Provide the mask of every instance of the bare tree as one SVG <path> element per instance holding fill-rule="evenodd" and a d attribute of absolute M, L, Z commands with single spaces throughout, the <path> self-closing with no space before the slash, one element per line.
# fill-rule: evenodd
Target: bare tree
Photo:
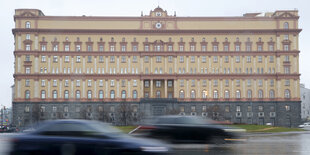
<path fill-rule="evenodd" d="M 127 126 L 128 125 L 131 123 L 133 117 L 132 116 L 132 111 L 130 105 L 131 104 L 126 103 L 122 102 L 124 103 L 120 103 L 117 109 L 118 119 L 118 121 L 120 124 L 121 125 Z"/>

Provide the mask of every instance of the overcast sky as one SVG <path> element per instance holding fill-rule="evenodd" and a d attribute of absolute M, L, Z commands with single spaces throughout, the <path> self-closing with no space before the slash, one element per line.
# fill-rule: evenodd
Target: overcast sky
<path fill-rule="evenodd" d="M 276 10 L 298 9 L 300 17 L 299 22 L 299 28 L 304 29 L 300 34 L 300 64 L 301 82 L 306 84 L 306 87 L 310 88 L 310 69 L 306 68 L 310 66 L 310 46 L 310 8 L 309 10 L 310 1 L 304 0 L 8 0 L 0 0 L 0 20 L 1 24 L 0 31 L 1 36 L 0 47 L 1 52 L 0 61 L 0 69 L 1 73 L 0 80 L 0 104 L 10 107 L 12 100 L 12 95 L 11 87 L 14 83 L 13 77 L 14 67 L 14 57 L 13 53 L 14 45 L 14 39 L 11 31 L 14 26 L 14 19 L 13 21 L 14 10 L 20 8 L 30 8 L 39 9 L 46 15 L 73 16 L 79 16 L 83 15 L 92 16 L 140 16 L 142 10 L 146 14 L 159 5 L 170 14 L 173 14 L 175 10 L 178 16 L 241 16 L 245 13 L 250 12 L 272 12 Z"/>

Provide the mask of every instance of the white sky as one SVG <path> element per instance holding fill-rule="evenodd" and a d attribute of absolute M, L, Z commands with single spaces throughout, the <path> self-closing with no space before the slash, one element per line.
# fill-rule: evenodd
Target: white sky
<path fill-rule="evenodd" d="M 29 0 L 0 0 L 0 19 L 1 23 L 0 32 L 1 36 L 0 45 L 1 54 L 0 59 L 0 69 L 1 73 L 0 80 L 0 104 L 10 107 L 12 100 L 12 92 L 10 87 L 14 84 L 13 78 L 14 66 L 14 57 L 13 53 L 14 47 L 14 39 L 11 31 L 14 26 L 14 19 L 13 21 L 14 10 L 18 8 L 32 8 L 39 9 L 46 15 L 75 16 L 87 15 L 88 16 L 140 16 L 142 10 L 146 14 L 159 5 L 170 14 L 173 14 L 175 10 L 178 16 L 241 16 L 245 13 L 250 12 L 272 12 L 276 10 L 298 9 L 300 17 L 299 22 L 299 28 L 304 29 L 300 34 L 300 64 L 301 82 L 306 84 L 306 87 L 310 88 L 310 71 L 306 68 L 310 66 L 310 60 L 306 60 L 310 57 L 309 49 L 310 39 L 310 11 L 309 7 L 310 1 L 304 0 L 111 0 Z"/>

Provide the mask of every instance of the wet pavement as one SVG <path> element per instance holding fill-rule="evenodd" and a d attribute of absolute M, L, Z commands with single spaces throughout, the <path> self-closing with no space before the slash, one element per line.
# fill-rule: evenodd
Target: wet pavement
<path fill-rule="evenodd" d="M 192 155 L 199 154 L 222 155 L 235 155 L 233 154 L 240 155 L 274 155 L 272 154 L 280 155 L 310 155 L 310 131 L 305 132 L 282 133 L 268 134 L 247 134 L 247 142 L 240 144 L 218 145 L 204 145 L 188 144 L 170 145 L 175 150 L 172 154 L 184 154 L 184 155 L 188 154 Z M 9 148 L 9 144 L 8 137 L 11 134 L 5 134 L 1 133 L 0 136 L 0 155 L 5 155 Z"/>

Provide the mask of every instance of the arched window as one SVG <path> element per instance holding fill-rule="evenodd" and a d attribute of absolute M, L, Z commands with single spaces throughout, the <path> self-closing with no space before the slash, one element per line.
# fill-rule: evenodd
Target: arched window
<path fill-rule="evenodd" d="M 252 98 L 252 91 L 251 90 L 247 90 L 247 98 Z"/>
<path fill-rule="evenodd" d="M 208 93 L 206 92 L 208 91 L 204 90 L 202 92 L 202 98 L 205 98 L 203 99 L 207 98 Z"/>
<path fill-rule="evenodd" d="M 216 90 L 214 90 L 213 94 L 213 98 L 216 99 L 218 98 L 218 91 Z"/>
<path fill-rule="evenodd" d="M 53 93 L 53 99 L 57 99 L 57 90 L 54 90 Z"/>
<path fill-rule="evenodd" d="M 156 91 L 156 98 L 161 98 L 161 93 L 158 89 L 158 91 Z"/>
<path fill-rule="evenodd" d="M 45 90 L 42 90 L 41 93 L 41 99 L 45 99 L 46 97 L 46 95 Z"/>
<path fill-rule="evenodd" d="M 25 24 L 25 28 L 31 28 L 31 24 L 28 20 Z"/>
<path fill-rule="evenodd" d="M 191 90 L 191 97 L 192 99 L 196 98 L 195 91 L 193 90 Z"/>
<path fill-rule="evenodd" d="M 121 97 L 123 99 L 127 98 L 126 97 L 126 91 L 124 90 L 122 90 Z"/>
<path fill-rule="evenodd" d="M 93 91 L 89 90 L 87 92 L 87 98 L 90 99 L 92 98 L 92 92 Z"/>
<path fill-rule="evenodd" d="M 227 90 L 225 90 L 224 95 L 225 99 L 229 99 L 230 97 L 229 91 Z"/>
<path fill-rule="evenodd" d="M 184 90 L 180 90 L 179 94 L 179 98 L 184 98 L 185 97 L 184 92 Z"/>
<path fill-rule="evenodd" d="M 113 99 L 115 98 L 115 92 L 116 91 L 112 90 L 110 92 L 110 98 Z"/>
<path fill-rule="evenodd" d="M 80 91 L 78 89 L 76 92 L 76 99 L 80 99 Z"/>
<path fill-rule="evenodd" d="M 285 29 L 289 29 L 289 25 L 288 22 L 285 22 L 283 25 L 284 30 Z"/>
<path fill-rule="evenodd" d="M 137 97 L 137 91 L 135 90 L 133 90 L 133 98 L 136 99 Z"/>
<path fill-rule="evenodd" d="M 99 99 L 103 99 L 103 90 L 100 90 L 99 93 Z"/>
<path fill-rule="evenodd" d="M 66 90 L 64 92 L 64 98 L 67 99 L 69 98 L 69 92 L 70 91 Z"/>
<path fill-rule="evenodd" d="M 30 99 L 30 92 L 31 91 L 27 90 L 25 92 L 25 99 Z"/>
<path fill-rule="evenodd" d="M 240 99 L 241 98 L 241 94 L 240 90 L 236 90 L 236 98 Z"/>
<path fill-rule="evenodd" d="M 269 97 L 271 98 L 275 98 L 275 95 L 274 90 L 270 90 L 269 93 Z"/>
<path fill-rule="evenodd" d="M 259 90 L 258 93 L 258 98 L 263 98 L 263 90 Z"/>
<path fill-rule="evenodd" d="M 290 98 L 290 90 L 286 89 L 284 92 L 285 98 Z"/>

